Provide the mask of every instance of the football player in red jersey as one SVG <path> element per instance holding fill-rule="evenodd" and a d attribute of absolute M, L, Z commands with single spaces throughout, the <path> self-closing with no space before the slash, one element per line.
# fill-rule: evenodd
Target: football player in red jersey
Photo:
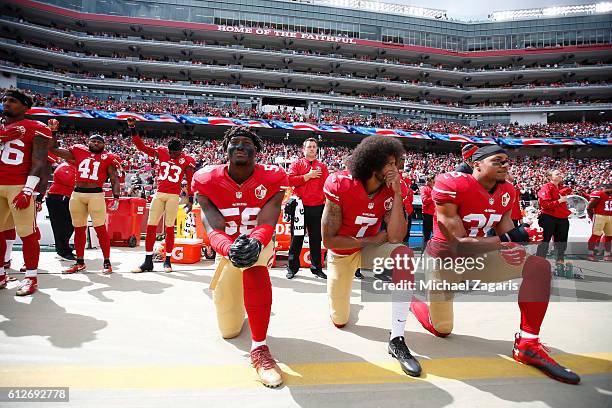
<path fill-rule="evenodd" d="M 172 272 L 171 256 L 174 246 L 174 228 L 179 204 L 182 180 L 186 177 L 189 201 L 185 211 L 190 212 L 193 201 L 193 197 L 190 190 L 192 178 L 195 171 L 195 159 L 182 152 L 183 146 L 179 139 L 171 139 L 167 147 L 161 146 L 153 148 L 146 145 L 138 135 L 135 119 L 129 118 L 127 122 L 132 134 L 132 140 L 137 149 L 158 161 L 157 178 L 157 191 L 153 197 L 148 218 L 145 245 L 145 262 L 131 272 L 138 273 L 148 271 L 153 271 L 153 263 L 152 258 L 157 226 L 162 215 L 164 215 L 165 231 L 165 243 L 166 257 L 164 263 L 164 272 Z"/>
<path fill-rule="evenodd" d="M 590 200 L 587 209 L 588 214 L 593 223 L 592 234 L 588 241 L 588 248 L 591 252 L 588 259 L 592 261 L 598 261 L 597 252 L 597 248 L 601 240 L 604 239 L 605 251 L 604 261 L 608 262 L 612 262 L 612 183 L 607 183 L 603 185 L 601 190 L 593 191 L 590 196 Z"/>
<path fill-rule="evenodd" d="M 276 387 L 282 385 L 282 375 L 266 344 L 266 337 L 270 317 L 272 298 L 271 284 L 267 265 L 273 254 L 272 236 L 279 216 L 285 189 L 288 185 L 288 179 L 283 169 L 278 166 L 255 164 L 255 154 L 262 149 L 262 140 L 246 127 L 236 127 L 227 131 L 223 140 L 223 148 L 227 152 L 228 164 L 204 167 L 194 174 L 192 188 L 202 209 L 202 220 L 213 248 L 217 252 L 216 269 L 211 284 L 219 329 L 223 338 L 232 338 L 238 336 L 243 325 L 245 308 L 247 314 L 252 337 L 250 356 L 253 365 L 263 384 L 268 387 Z"/>
<path fill-rule="evenodd" d="M 5 259 L 6 245 L 6 237 L 12 238 L 5 231 L 15 228 L 23 243 L 23 254 L 26 267 L 25 278 L 21 281 L 16 294 L 20 296 L 29 295 L 37 290 L 37 272 L 40 250 L 38 239 L 34 229 L 36 213 L 36 206 L 33 199 L 34 192 L 46 170 L 48 149 L 52 131 L 44 124 L 37 121 L 25 119 L 25 115 L 33 102 L 31 97 L 17 90 L 8 90 L 3 97 L 3 122 L 0 129 L 0 225 L 3 229 L 0 233 L 0 259 Z M 6 287 L 7 276 L 3 267 L 0 271 L 0 288 Z M 9 223 L 8 218 L 12 216 L 13 222 Z"/>
<path fill-rule="evenodd" d="M 544 258 L 528 255 L 520 243 L 541 241 L 543 232 L 522 225 L 515 227 L 512 222 L 511 215 L 515 191 L 511 184 L 505 182 L 509 163 L 507 154 L 499 145 L 481 147 L 472 157 L 474 165 L 473 175 L 456 172 L 443 174 L 437 177 L 433 194 L 436 207 L 434 227 L 434 235 L 427 248 L 427 256 L 436 259 L 456 259 L 452 266 L 446 266 L 446 262 L 435 262 L 429 277 L 435 282 L 447 283 L 470 282 L 502 282 L 523 276 L 517 299 L 521 314 L 520 332 L 515 337 L 513 356 L 516 361 L 536 367 L 549 376 L 560 381 L 573 384 L 579 383 L 580 377 L 551 358 L 539 339 L 539 331 L 549 303 L 551 278 L 551 266 Z M 429 305 L 414 298 L 411 309 L 424 328 L 437 336 L 446 337 L 453 329 L 453 293 L 441 289 L 429 291 Z M 489 236 L 490 229 L 495 232 L 497 236 Z M 459 259 L 464 267 L 459 271 Z"/>
<path fill-rule="evenodd" d="M 354 272 L 357 268 L 376 269 L 377 262 L 398 256 L 412 257 L 410 249 L 402 243 L 407 231 L 407 223 L 404 209 L 400 175 L 396 164 L 400 159 L 405 150 L 397 139 L 371 136 L 362 140 L 353 152 L 348 162 L 348 170 L 336 172 L 327 178 L 324 187 L 326 199 L 322 220 L 322 235 L 325 246 L 328 250 L 327 267 L 328 272 L 327 289 L 332 323 L 340 329 L 348 323 L 350 311 L 350 297 Z M 409 312 L 411 294 L 409 290 L 393 291 L 392 303 L 391 330 L 388 347 L 389 353 L 398 360 L 403 371 L 410 376 L 421 376 L 421 365 L 411 354 L 405 343 L 404 334 L 406 319 Z M 411 267 L 395 265 L 393 272 L 393 283 L 402 275 L 402 281 L 414 282 Z M 384 219 L 387 231 L 380 231 Z"/>
<path fill-rule="evenodd" d="M 70 199 L 69 205 L 74 231 L 75 250 L 77 259 L 74 265 L 63 271 L 69 274 L 86 270 L 84 255 L 85 250 L 87 218 L 90 216 L 100 244 L 104 259 L 103 264 L 103 274 L 112 274 L 112 267 L 110 261 L 110 239 L 106 227 L 106 203 L 102 187 L 107 178 L 110 179 L 114 200 L 110 204 L 109 209 L 116 210 L 119 204 L 120 185 L 116 165 L 116 156 L 105 151 L 105 143 L 102 136 L 95 134 L 89 137 L 88 146 L 80 145 L 75 145 L 65 149 L 55 145 L 50 149 L 52 153 L 68 161 L 74 161 L 77 170 L 75 187 Z"/>

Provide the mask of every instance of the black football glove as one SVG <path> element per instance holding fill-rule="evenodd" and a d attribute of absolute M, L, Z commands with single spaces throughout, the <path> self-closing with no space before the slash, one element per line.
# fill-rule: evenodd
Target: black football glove
<path fill-rule="evenodd" d="M 249 238 L 246 234 L 241 234 L 230 247 L 228 256 L 233 265 L 238 268 L 248 268 L 256 263 L 262 249 L 262 244 L 257 240 L 253 238 Z"/>

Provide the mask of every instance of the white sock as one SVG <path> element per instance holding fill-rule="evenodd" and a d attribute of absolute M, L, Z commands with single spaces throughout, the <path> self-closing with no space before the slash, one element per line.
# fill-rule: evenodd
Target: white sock
<path fill-rule="evenodd" d="M 153 255 L 153 251 L 146 251 L 145 254 L 146 256 Z"/>
<path fill-rule="evenodd" d="M 400 336 L 404 336 L 405 327 L 407 318 L 410 308 L 410 304 L 409 300 L 403 301 L 392 301 L 391 322 L 391 331 L 390 340 Z M 411 298 L 406 293 L 407 299 Z"/>
<path fill-rule="evenodd" d="M 7 262 L 11 260 L 11 258 L 13 247 L 15 240 L 6 240 L 6 249 L 4 262 Z"/>
<path fill-rule="evenodd" d="M 260 341 L 262 342 L 255 341 L 253 340 L 252 342 L 251 351 L 263 345 L 266 345 L 266 340 Z"/>
<path fill-rule="evenodd" d="M 532 334 L 521 330 L 520 332 L 521 338 L 530 339 L 536 339 L 540 336 L 538 335 Z"/>
<path fill-rule="evenodd" d="M 31 269 L 33 270 L 28 269 L 25 273 L 25 277 L 37 277 L 37 269 Z"/>

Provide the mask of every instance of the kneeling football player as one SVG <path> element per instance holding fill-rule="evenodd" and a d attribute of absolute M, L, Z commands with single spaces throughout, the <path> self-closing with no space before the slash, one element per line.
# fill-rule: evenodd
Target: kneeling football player
<path fill-rule="evenodd" d="M 282 375 L 266 344 L 266 339 L 272 304 L 272 289 L 267 265 L 273 254 L 272 236 L 279 216 L 284 193 L 288 181 L 284 170 L 278 166 L 255 164 L 255 154 L 262 149 L 262 140 L 246 127 L 235 127 L 226 132 L 223 141 L 223 148 L 227 153 L 228 163 L 223 165 L 207 166 L 194 173 L 192 188 L 202 209 L 202 220 L 213 248 L 217 252 L 216 269 L 211 284 L 219 329 L 223 338 L 232 338 L 239 335 L 244 322 L 245 308 L 252 336 L 251 361 L 263 384 L 268 387 L 279 387 L 282 383 Z"/>

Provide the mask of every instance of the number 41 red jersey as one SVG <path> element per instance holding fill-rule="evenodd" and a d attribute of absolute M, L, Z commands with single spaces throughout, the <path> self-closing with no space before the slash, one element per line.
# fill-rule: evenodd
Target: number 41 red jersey
<path fill-rule="evenodd" d="M 511 210 L 515 199 L 515 190 L 510 183 L 499 183 L 491 194 L 471 175 L 458 172 L 451 172 L 439 175 L 436 179 L 432 194 L 432 198 L 437 205 L 448 203 L 456 204 L 458 213 L 468 236 L 473 237 L 485 237 L 489 230 L 497 225 L 505 213 Z M 432 240 L 436 242 L 445 242 L 446 239 L 437 226 L 437 216 L 434 216 L 434 234 Z"/>
<path fill-rule="evenodd" d="M 90 152 L 89 148 L 83 145 L 75 145 L 68 148 L 75 158 L 75 164 L 77 169 L 76 174 L 76 182 L 89 183 L 95 183 L 101 188 L 107 179 L 107 170 L 109 166 L 115 166 L 116 156 L 113 154 L 105 151 L 98 153 L 94 153 Z"/>
<path fill-rule="evenodd" d="M 51 139 L 52 135 L 51 131 L 44 123 L 34 120 L 26 119 L 6 125 L 6 129 L 22 126 L 26 131 L 20 138 L 1 143 L 0 141 L 0 185 L 24 185 L 26 181 L 32 165 L 32 157 L 33 139 L 38 136 Z"/>
<path fill-rule="evenodd" d="M 223 165 L 209 165 L 197 171 L 192 179 L 192 192 L 196 193 L 207 197 L 219 210 L 224 217 L 226 225 L 224 232 L 235 240 L 240 234 L 249 234 L 257 224 L 257 217 L 262 207 L 276 194 L 288 186 L 288 180 L 285 171 L 277 166 L 256 164 L 252 176 L 239 185 L 228 175 L 228 164 Z"/>

